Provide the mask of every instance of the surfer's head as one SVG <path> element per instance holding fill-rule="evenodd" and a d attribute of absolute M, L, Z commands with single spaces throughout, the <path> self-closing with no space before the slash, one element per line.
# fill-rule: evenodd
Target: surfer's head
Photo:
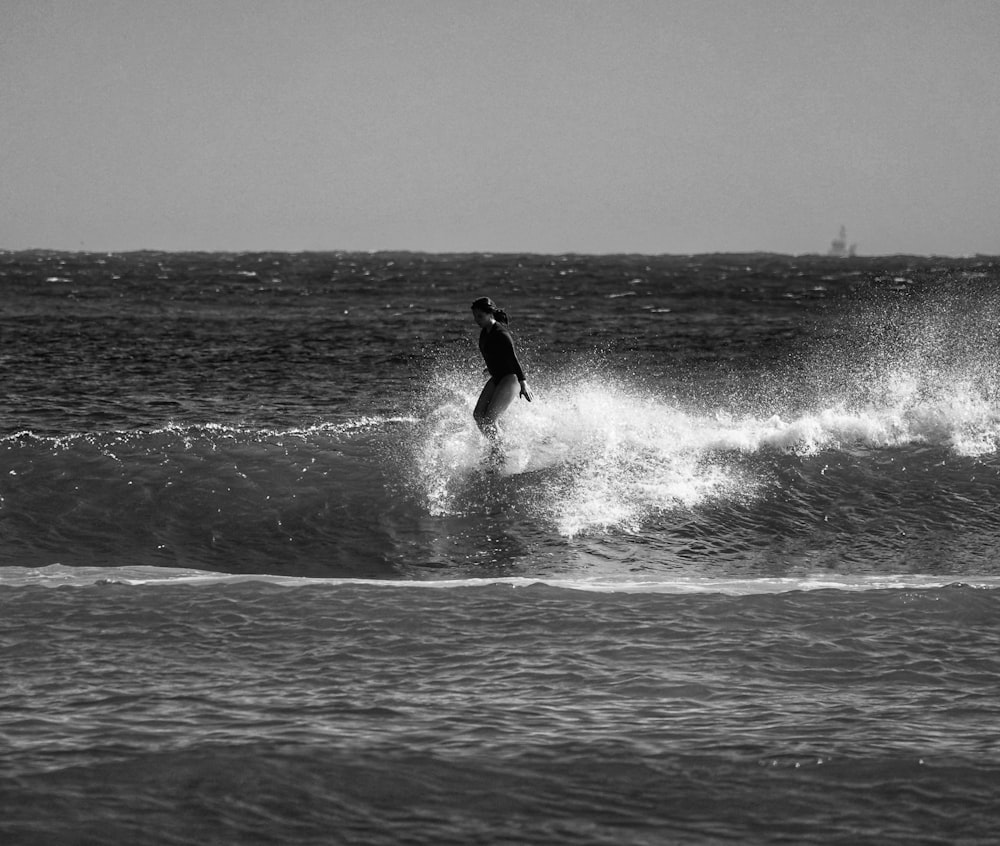
<path fill-rule="evenodd" d="M 508 316 L 504 310 L 498 308 L 494 302 L 488 297 L 481 297 L 473 302 L 472 307 L 474 318 L 479 325 L 483 327 L 487 325 L 494 319 L 504 324 L 509 322 Z"/>

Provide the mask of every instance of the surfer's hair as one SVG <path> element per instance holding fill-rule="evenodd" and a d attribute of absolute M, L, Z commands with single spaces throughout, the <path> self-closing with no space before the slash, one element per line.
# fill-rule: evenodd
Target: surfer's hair
<path fill-rule="evenodd" d="M 473 302 L 472 307 L 473 310 L 479 311 L 491 314 L 498 321 L 504 324 L 509 324 L 509 318 L 507 314 L 503 309 L 499 309 L 493 301 L 488 297 L 481 297 Z"/>

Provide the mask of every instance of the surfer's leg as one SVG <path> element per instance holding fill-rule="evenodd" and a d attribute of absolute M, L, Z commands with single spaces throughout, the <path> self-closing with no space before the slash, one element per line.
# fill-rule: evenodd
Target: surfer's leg
<path fill-rule="evenodd" d="M 491 378 L 483 389 L 474 411 L 474 418 L 481 432 L 485 437 L 489 446 L 488 465 L 495 470 L 503 464 L 503 451 L 498 436 L 497 419 L 516 398 L 519 393 L 519 384 L 514 374 L 510 374 L 498 380 Z"/>
<path fill-rule="evenodd" d="M 484 386 L 473 412 L 473 416 L 477 425 L 484 434 L 488 434 L 487 429 L 492 429 L 492 420 L 488 418 L 489 407 L 497 386 L 496 379 L 490 378 Z"/>
<path fill-rule="evenodd" d="M 485 422 L 494 426 L 499 418 L 519 395 L 519 385 L 516 375 L 508 374 L 498 380 L 488 402 L 484 417 Z"/>
<path fill-rule="evenodd" d="M 496 438 L 496 422 L 498 418 L 519 395 L 519 384 L 514 374 L 509 374 L 498 380 L 492 378 L 487 382 L 482 391 L 473 413 L 474 418 L 481 432 L 490 439 Z"/>

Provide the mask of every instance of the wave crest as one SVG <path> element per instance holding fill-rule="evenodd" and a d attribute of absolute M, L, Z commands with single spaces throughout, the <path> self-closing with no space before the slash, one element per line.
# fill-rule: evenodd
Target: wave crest
<path fill-rule="evenodd" d="M 654 516 L 719 502 L 745 504 L 774 488 L 774 462 L 832 452 L 852 453 L 893 449 L 938 448 L 956 456 L 977 458 L 995 454 L 1000 440 L 1000 418 L 995 400 L 975 378 L 949 378 L 929 387 L 925 374 L 899 367 L 879 374 L 879 390 L 869 383 L 862 402 L 842 396 L 819 398 L 814 407 L 789 412 L 781 391 L 755 396 L 754 404 L 762 412 L 686 407 L 674 398 L 612 380 L 551 380 L 535 383 L 536 402 L 514 404 L 502 421 L 503 477 L 525 480 L 512 494 L 531 501 L 531 511 L 552 521 L 564 536 L 611 528 L 637 532 Z M 432 515 L 460 514 L 470 506 L 471 480 L 488 475 L 487 445 L 471 421 L 477 390 L 452 374 L 443 378 L 433 394 L 449 397 L 426 415 L 416 431 L 413 453 L 414 479 Z"/>

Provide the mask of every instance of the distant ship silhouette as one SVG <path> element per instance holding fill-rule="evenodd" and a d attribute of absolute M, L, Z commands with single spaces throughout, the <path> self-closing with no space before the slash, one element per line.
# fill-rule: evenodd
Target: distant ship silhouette
<path fill-rule="evenodd" d="M 847 245 L 846 228 L 841 225 L 838 237 L 833 240 L 827 255 L 834 257 L 853 257 L 856 252 L 856 244 Z"/>

